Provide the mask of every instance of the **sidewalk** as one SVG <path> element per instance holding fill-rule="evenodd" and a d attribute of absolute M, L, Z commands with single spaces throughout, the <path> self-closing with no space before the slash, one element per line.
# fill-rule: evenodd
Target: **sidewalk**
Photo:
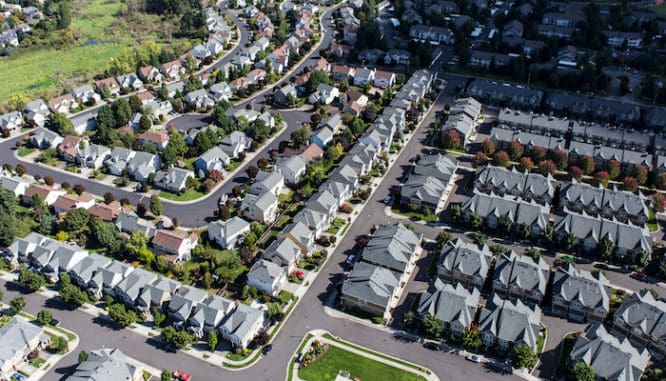
<path fill-rule="evenodd" d="M 391 360 L 373 353 L 379 353 L 369 349 L 365 351 L 358 349 L 358 345 L 346 345 L 347 342 L 338 338 L 339 341 L 331 340 L 323 336 L 327 334 L 332 336 L 329 332 L 320 329 L 308 332 L 314 337 L 309 338 L 303 347 L 303 353 L 309 349 L 313 341 L 318 340 L 325 343 L 342 349 L 346 351 L 401 370 L 419 375 L 429 381 L 439 381 L 439 377 L 433 372 L 419 365 L 415 364 L 399 359 Z M 296 381 L 301 380 L 298 376 L 298 370 L 300 366 L 299 362 L 294 362 L 292 376 L 291 380 L 288 379 L 289 372 L 287 372 L 287 381 L 295 380 Z M 293 357 L 298 357 L 300 353 L 295 353 Z M 382 356 L 393 357 L 382 353 Z M 413 366 L 412 367 L 405 365 L 405 362 Z M 422 370 L 414 369 L 416 367 Z"/>

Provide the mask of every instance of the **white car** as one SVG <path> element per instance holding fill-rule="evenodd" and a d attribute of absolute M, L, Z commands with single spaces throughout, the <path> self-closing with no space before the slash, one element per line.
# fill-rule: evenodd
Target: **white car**
<path fill-rule="evenodd" d="M 478 355 L 474 354 L 468 354 L 466 357 L 467 360 L 477 363 L 481 363 L 482 362 L 482 358 Z"/>

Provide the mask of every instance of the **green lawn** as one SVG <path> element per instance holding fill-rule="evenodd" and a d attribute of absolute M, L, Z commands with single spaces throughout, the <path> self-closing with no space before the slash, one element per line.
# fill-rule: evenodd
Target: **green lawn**
<path fill-rule="evenodd" d="M 393 213 L 399 214 L 407 217 L 411 218 L 415 217 L 426 222 L 433 222 L 437 221 L 437 216 L 433 214 L 424 215 L 424 214 L 418 212 L 414 212 L 406 210 L 403 210 L 397 207 L 392 207 L 391 209 Z"/>
<path fill-rule="evenodd" d="M 337 234 L 337 233 L 341 227 L 345 225 L 346 221 L 346 220 L 338 218 L 335 218 L 331 224 L 331 225 L 327 231 L 327 233 L 332 234 Z"/>
<path fill-rule="evenodd" d="M 190 201 L 195 200 L 205 195 L 205 194 L 195 189 L 189 189 L 181 194 L 177 194 L 165 191 L 160 191 L 159 197 L 169 200 L 174 201 Z"/>
<path fill-rule="evenodd" d="M 651 207 L 649 210 L 649 215 L 647 224 L 650 231 L 651 232 L 655 232 L 659 230 L 659 226 L 656 217 L 656 212 Z"/>
<path fill-rule="evenodd" d="M 26 156 L 30 154 L 36 150 L 36 148 L 29 147 L 25 146 L 21 146 L 18 150 L 18 155 L 22 157 Z"/>
<path fill-rule="evenodd" d="M 312 381 L 333 380 L 341 369 L 350 373 L 352 379 L 357 378 L 364 380 L 389 380 L 396 381 L 419 380 L 424 380 L 423 377 L 380 363 L 362 356 L 357 355 L 334 346 L 329 346 L 329 348 L 323 356 L 309 366 L 298 371 L 298 377 L 307 381 Z"/>
<path fill-rule="evenodd" d="M 37 358 L 30 360 L 29 363 L 32 366 L 36 368 L 40 368 L 46 361 L 46 360 L 40 357 L 37 357 Z"/>
<path fill-rule="evenodd" d="M 556 376 L 566 374 L 567 370 L 566 362 L 572 349 L 574 344 L 575 344 L 576 338 L 574 334 L 570 333 L 565 336 L 561 344 L 561 349 L 557 367 L 555 373 L 553 376 L 554 380 Z"/>
<path fill-rule="evenodd" d="M 229 172 L 234 172 L 240 165 L 241 167 L 242 162 L 236 160 L 232 160 L 229 165 L 225 167 L 225 170 Z"/>

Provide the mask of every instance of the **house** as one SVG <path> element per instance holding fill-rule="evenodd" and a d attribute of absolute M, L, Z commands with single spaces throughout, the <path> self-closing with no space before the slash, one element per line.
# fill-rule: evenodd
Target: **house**
<path fill-rule="evenodd" d="M 40 271 L 49 283 L 54 284 L 59 280 L 59 275 L 62 273 L 67 273 L 77 264 L 86 257 L 88 256 L 88 252 L 75 244 L 65 243 L 61 243 L 57 248 L 46 265 L 41 267 Z"/>
<path fill-rule="evenodd" d="M 373 80 L 373 86 L 380 88 L 387 88 L 393 86 L 395 82 L 395 74 L 391 72 L 382 71 L 378 69 L 375 73 L 375 76 Z"/>
<path fill-rule="evenodd" d="M 502 35 L 503 39 L 510 38 L 520 38 L 523 36 L 523 32 L 524 28 L 523 23 L 519 21 L 514 19 L 505 24 L 503 28 Z"/>
<path fill-rule="evenodd" d="M 286 280 L 286 273 L 285 268 L 269 260 L 263 259 L 259 259 L 251 268 L 247 276 L 247 283 L 249 287 L 254 287 L 259 291 L 276 298 L 279 293 L 282 286 Z"/>
<path fill-rule="evenodd" d="M 274 103 L 278 105 L 285 106 L 291 106 L 290 102 L 297 101 L 297 93 L 296 88 L 292 85 L 287 85 L 274 92 L 273 97 Z"/>
<path fill-rule="evenodd" d="M 630 223 L 625 224 L 615 220 L 608 220 L 598 217 L 592 217 L 585 214 L 580 214 L 564 209 L 565 215 L 557 219 L 554 225 L 555 238 L 562 242 L 570 237 L 574 237 L 576 245 L 584 252 L 588 253 L 596 249 L 601 239 L 608 239 L 612 245 L 615 255 L 619 257 L 642 255 L 649 255 L 652 251 L 652 238 L 645 226 L 636 226 Z"/>
<path fill-rule="evenodd" d="M 136 302 L 144 288 L 145 287 L 155 281 L 157 277 L 154 273 L 140 268 L 137 268 L 114 287 L 114 293 L 116 297 L 129 307 L 133 308 Z"/>
<path fill-rule="evenodd" d="M 475 98 L 485 104 L 491 104 L 504 106 L 508 106 L 513 108 L 534 109 L 540 106 L 544 95 L 543 91 L 538 90 L 530 87 L 519 86 L 487 80 L 482 80 L 476 79 L 469 85 L 467 90 L 469 95 Z"/>
<path fill-rule="evenodd" d="M 123 75 L 121 75 L 116 78 L 117 82 L 121 88 L 135 90 L 133 91 L 139 90 L 143 88 L 143 83 L 141 79 L 134 73 L 130 73 Z"/>
<path fill-rule="evenodd" d="M 453 32 L 448 28 L 434 26 L 416 25 L 411 26 L 409 31 L 409 35 L 411 39 L 419 41 L 428 42 L 431 44 L 437 45 L 440 43 L 450 44 L 454 42 L 455 38 Z"/>
<path fill-rule="evenodd" d="M 271 261 L 285 268 L 288 273 L 294 270 L 301 258 L 301 248 L 291 239 L 284 237 L 276 240 L 266 249 L 262 255 L 263 259 Z"/>
<path fill-rule="evenodd" d="M 153 308 L 160 312 L 165 311 L 168 303 L 171 299 L 172 294 L 175 294 L 181 284 L 178 282 L 168 278 L 161 276 L 143 287 L 141 292 L 134 305 L 137 310 L 146 316 L 150 315 Z"/>
<path fill-rule="evenodd" d="M 389 65 L 392 63 L 398 65 L 405 65 L 410 62 L 412 56 L 410 52 L 400 49 L 389 49 L 384 57 L 384 64 Z M 382 87 L 377 85 L 377 81 L 375 81 L 375 87 Z"/>
<path fill-rule="evenodd" d="M 100 169 L 103 165 L 105 160 L 109 157 L 111 153 L 111 149 L 107 147 L 101 145 L 93 144 L 86 144 L 84 149 L 80 149 L 80 143 L 77 147 L 76 157 L 76 161 L 83 167 L 95 169 Z"/>
<path fill-rule="evenodd" d="M 427 155 L 419 161 L 405 183 L 400 187 L 400 203 L 404 205 L 415 205 L 421 207 L 425 207 L 437 213 L 443 208 L 447 194 L 450 190 L 451 183 L 454 177 L 455 172 L 458 166 L 458 162 L 438 154 L 439 155 Z"/>
<path fill-rule="evenodd" d="M 188 331 L 195 337 L 201 339 L 204 335 L 217 330 L 218 325 L 228 316 L 231 314 L 235 307 L 234 301 L 226 298 L 215 295 L 211 295 L 206 301 L 198 304 L 188 321 Z"/>
<path fill-rule="evenodd" d="M 189 234 L 182 232 L 176 231 L 158 230 L 155 234 L 151 242 L 156 251 L 169 255 L 172 262 L 179 262 L 189 260 L 192 250 L 198 245 L 198 235 L 194 232 Z"/>
<path fill-rule="evenodd" d="M 389 320 L 391 319 L 391 311 L 397 305 L 401 291 L 401 286 L 399 281 L 401 274 L 383 267 L 378 266 L 365 262 L 358 262 L 343 282 L 341 292 L 341 301 L 342 305 L 348 308 L 357 308 L 363 312 Z"/>
<path fill-rule="evenodd" d="M 526 171 L 521 173 L 515 169 L 508 170 L 504 168 L 490 165 L 486 165 L 478 170 L 474 182 L 474 187 L 476 191 L 487 194 L 495 194 L 501 196 L 509 195 L 519 197 L 524 200 L 529 202 L 534 201 L 543 205 L 548 205 L 552 202 L 555 192 L 555 181 L 551 175 L 544 176 Z"/>
<path fill-rule="evenodd" d="M 40 184 L 31 184 L 25 191 L 24 195 L 22 200 L 24 204 L 32 205 L 32 200 L 33 196 L 37 195 L 49 206 L 53 205 L 59 197 L 68 193 L 62 189 L 55 189 L 49 186 Z"/>
<path fill-rule="evenodd" d="M 357 90 L 352 89 L 348 89 L 345 93 L 346 102 L 349 104 L 350 103 L 355 103 L 359 105 L 361 109 L 362 108 L 366 106 L 368 102 L 368 97 L 361 92 Z"/>
<path fill-rule="evenodd" d="M 117 348 L 105 348 L 91 351 L 86 358 L 86 360 L 78 364 L 73 374 L 66 379 L 70 381 L 92 380 L 94 381 L 111 380 L 139 381 L 143 380 L 144 370 L 137 366 L 136 362 L 129 359 Z"/>
<path fill-rule="evenodd" d="M 623 301 L 619 309 L 614 313 L 612 323 L 612 332 L 626 336 L 634 346 L 648 349 L 655 357 L 662 358 L 666 351 L 666 346 L 663 339 L 664 335 L 664 328 L 666 325 L 666 303 L 660 300 L 656 300 L 648 290 L 642 290 L 626 297 Z"/>
<path fill-rule="evenodd" d="M 317 211 L 323 213 L 331 219 L 335 217 L 339 204 L 338 200 L 330 191 L 323 189 L 311 196 L 305 204 L 305 208 Z"/>
<path fill-rule="evenodd" d="M 180 76 L 186 72 L 186 68 L 182 65 L 179 59 L 166 63 L 161 66 L 161 72 L 165 75 L 165 80 L 170 81 L 176 81 L 180 79 Z"/>
<path fill-rule="evenodd" d="M 138 70 L 138 74 L 141 80 L 147 83 L 157 83 L 162 82 L 164 77 L 157 68 L 151 65 L 147 65 L 149 66 L 142 67 Z"/>
<path fill-rule="evenodd" d="M 474 132 L 475 125 L 476 125 L 474 120 L 465 114 L 457 114 L 455 115 L 451 115 L 441 127 L 441 138 L 444 145 L 453 148 L 464 148 L 470 141 Z M 455 147 L 451 141 L 451 134 L 455 134 L 460 145 L 461 146 Z"/>
<path fill-rule="evenodd" d="M 179 287 L 176 293 L 172 294 L 170 302 L 168 304 L 167 314 L 172 320 L 174 326 L 181 328 L 191 315 L 194 309 L 199 303 L 203 303 L 209 296 L 206 291 L 192 286 L 182 285 L 184 286 Z"/>
<path fill-rule="evenodd" d="M 540 205 L 535 202 L 526 202 L 516 198 L 507 196 L 501 197 L 494 194 L 487 195 L 482 193 L 476 193 L 462 205 L 463 216 L 467 222 L 473 214 L 479 215 L 490 229 L 497 229 L 500 217 L 507 215 L 511 222 L 510 229 L 522 230 L 522 234 L 528 233 L 531 237 L 539 237 L 545 230 L 550 220 L 550 207 L 547 205 Z"/>
<path fill-rule="evenodd" d="M 223 149 L 219 146 L 215 146 L 198 157 L 193 163 L 194 168 L 199 178 L 204 178 L 213 170 L 221 171 L 230 164 L 231 159 Z"/>
<path fill-rule="evenodd" d="M 250 231 L 250 223 L 237 216 L 235 216 L 230 219 L 225 221 L 221 220 L 215 221 L 208 225 L 208 238 L 218 244 L 222 249 L 233 249 L 242 237 L 245 234 Z"/>
<path fill-rule="evenodd" d="M 331 54 L 338 57 L 345 58 L 349 56 L 351 52 L 352 48 L 348 45 L 333 43 L 331 45 L 329 50 Z"/>
<path fill-rule="evenodd" d="M 275 170 L 279 173 L 284 177 L 285 182 L 291 185 L 297 185 L 300 181 L 305 173 L 307 163 L 301 155 L 297 155 L 286 159 L 278 159 L 275 165 Z"/>
<path fill-rule="evenodd" d="M 502 351 L 508 352 L 514 347 L 522 344 L 526 345 L 536 352 L 540 333 L 541 308 L 537 305 L 527 305 L 517 299 L 504 299 L 494 293 L 485 307 L 481 310 L 478 321 L 478 329 L 480 332 L 483 345 L 487 348 L 497 344 L 498 349 Z"/>
<path fill-rule="evenodd" d="M 89 193 L 85 192 L 80 195 L 74 194 L 65 194 L 60 196 L 52 205 L 55 213 L 58 214 L 72 210 L 81 208 L 86 210 L 90 208 L 94 205 L 96 201 L 94 196 Z"/>
<path fill-rule="evenodd" d="M 101 203 L 97 203 L 92 206 L 88 209 L 88 213 L 92 216 L 97 217 L 105 221 L 113 221 L 117 218 L 121 211 L 121 204 L 117 201 L 113 201 L 109 204 Z"/>
<path fill-rule="evenodd" d="M 330 104 L 339 96 L 339 92 L 338 88 L 322 83 L 318 85 L 317 89 L 308 98 L 308 103 L 313 104 L 318 103 L 322 105 L 326 105 Z"/>
<path fill-rule="evenodd" d="M 0 115 L 0 128 L 5 135 L 9 136 L 19 132 L 23 124 L 23 115 L 18 111 L 13 111 L 2 115 Z"/>
<path fill-rule="evenodd" d="M 224 137 L 220 143 L 220 147 L 229 157 L 234 158 L 238 157 L 240 153 L 246 151 L 251 148 L 252 144 L 252 139 L 247 136 L 245 132 L 239 131 L 234 131 Z M 266 125 L 272 128 L 268 122 Z"/>
<path fill-rule="evenodd" d="M 569 183 L 563 184 L 560 194 L 560 199 L 559 206 L 568 210 L 580 213 L 584 211 L 587 215 L 594 216 L 600 216 L 606 219 L 616 219 L 624 223 L 630 222 L 636 225 L 641 226 L 646 223 L 648 216 L 648 209 L 645 198 L 640 194 L 636 194 L 611 188 L 596 187 L 586 184 L 577 182 L 574 178 Z"/>
<path fill-rule="evenodd" d="M 643 34 L 636 32 L 610 31 L 603 31 L 602 34 L 606 37 L 608 45 L 615 48 L 620 48 L 624 46 L 629 48 L 640 49 L 642 46 Z"/>
<path fill-rule="evenodd" d="M 172 167 L 167 170 L 158 172 L 155 177 L 154 184 L 156 187 L 175 193 L 181 192 L 186 189 L 188 179 L 195 177 L 192 171 L 174 167 Z"/>
<path fill-rule="evenodd" d="M 592 367 L 595 375 L 598 379 L 636 381 L 640 380 L 650 361 L 650 355 L 646 349 L 633 346 L 626 337 L 611 335 L 602 324 L 595 324 L 588 327 L 583 335 L 577 338 L 567 360 L 568 366 L 572 367 L 576 362 L 582 362 Z"/>
<path fill-rule="evenodd" d="M 355 70 L 354 79 L 354 85 L 359 86 L 364 86 L 368 83 L 372 84 L 374 81 L 376 69 L 359 68 Z"/>
<path fill-rule="evenodd" d="M 342 119 L 339 113 L 335 113 L 337 114 L 332 115 L 329 117 L 321 120 L 318 126 L 320 129 L 324 128 L 328 128 L 334 132 L 332 133 L 336 133 L 338 132 L 342 129 L 343 125 Z"/>
<path fill-rule="evenodd" d="M 572 264 L 566 264 L 554 270 L 552 305 L 552 310 L 557 314 L 575 321 L 602 322 L 608 316 L 612 286 L 608 280 L 601 271 L 591 272 L 577 269 Z"/>
<path fill-rule="evenodd" d="M 156 119 L 161 119 L 169 114 L 173 111 L 173 105 L 168 101 L 152 101 L 147 103 L 146 103 L 143 109 L 144 113 L 149 116 Z"/>
<path fill-rule="evenodd" d="M 145 152 L 139 151 L 134 154 L 132 159 L 127 166 L 128 172 L 136 181 L 144 183 L 149 181 L 150 175 L 158 171 L 161 165 L 159 156 Z M 112 152 L 112 158 L 113 156 L 113 150 Z"/>
<path fill-rule="evenodd" d="M 37 99 L 26 104 L 23 111 L 26 120 L 32 125 L 36 127 L 43 127 L 45 123 L 47 117 L 50 113 L 49 107 L 46 104 L 42 99 Z"/>
<path fill-rule="evenodd" d="M 264 81 L 266 80 L 267 74 L 266 70 L 265 70 L 258 68 L 251 71 L 246 75 L 249 80 L 250 80 L 252 84 L 259 84 Z M 254 47 L 254 49 L 259 49 L 255 47 Z"/>
<path fill-rule="evenodd" d="M 0 378 L 6 379 L 10 379 L 24 362 L 29 354 L 34 350 L 43 348 L 48 341 L 48 337 L 44 338 L 44 333 L 42 328 L 26 320 L 23 317 L 17 316 L 10 320 L 7 324 L 0 328 L 0 340 L 3 344 L 0 354 Z"/>
<path fill-rule="evenodd" d="M 208 108 L 212 108 L 215 104 L 215 100 L 210 97 L 205 89 L 200 89 L 187 93 L 185 97 L 185 102 L 189 105 L 197 109 Z"/>
<path fill-rule="evenodd" d="M 109 155 L 103 162 L 108 169 L 110 173 L 115 176 L 122 176 L 124 171 L 128 166 L 133 159 L 137 152 L 121 147 L 114 147 L 111 151 Z"/>
<path fill-rule="evenodd" d="M 481 289 L 483 286 L 491 266 L 493 259 L 493 254 L 487 245 L 480 248 L 476 244 L 467 243 L 459 239 L 456 239 L 446 244 L 442 249 L 437 267 L 437 273 L 439 277 L 448 283 L 458 282 L 469 288 L 474 288 Z"/>
<path fill-rule="evenodd" d="M 95 93 L 95 91 L 91 85 L 82 85 L 84 86 L 77 87 L 72 90 L 72 95 L 74 99 L 85 104 L 94 104 L 102 99 L 99 94 Z"/>
<path fill-rule="evenodd" d="M 355 68 L 344 65 L 333 65 L 331 69 L 331 75 L 333 79 L 338 82 L 341 82 L 345 80 L 352 80 L 355 75 Z"/>
<path fill-rule="evenodd" d="M 113 290 L 118 283 L 119 283 L 132 272 L 133 272 L 135 268 L 129 264 L 119 262 L 114 260 L 107 266 L 103 268 L 99 268 L 95 273 L 91 280 L 88 283 L 86 288 L 89 294 L 95 298 L 99 299 L 104 294 L 114 296 Z"/>
<path fill-rule="evenodd" d="M 98 272 L 112 263 L 111 259 L 95 253 L 90 253 L 72 267 L 68 273 L 73 283 L 84 289 L 95 275 Z"/>
<path fill-rule="evenodd" d="M 63 138 L 61 143 L 57 145 L 56 149 L 60 157 L 64 160 L 71 163 L 75 161 L 76 158 L 79 153 L 79 147 L 83 139 L 76 136 L 68 135 Z"/>
<path fill-rule="evenodd" d="M 285 227 L 278 235 L 278 239 L 287 238 L 296 244 L 301 249 L 301 257 L 307 257 L 314 249 L 314 233 L 305 225 L 301 222 L 293 222 Z"/>
<path fill-rule="evenodd" d="M 165 148 L 168 144 L 169 140 L 169 136 L 163 128 L 159 130 L 150 130 L 146 131 L 140 135 L 139 134 L 138 141 L 141 144 L 151 144 L 155 145 L 157 149 L 161 150 Z"/>
<path fill-rule="evenodd" d="M 277 197 L 281 192 L 284 187 L 284 177 L 278 172 L 272 172 L 260 171 L 255 177 L 254 182 L 251 186 L 249 190 L 250 193 L 256 195 L 260 195 L 267 192 L 271 193 Z"/>
<path fill-rule="evenodd" d="M 278 205 L 278 198 L 273 193 L 267 192 L 259 195 L 247 194 L 241 203 L 240 210 L 243 215 L 251 220 L 263 223 L 270 223 L 275 219 Z"/>
<path fill-rule="evenodd" d="M 492 287 L 495 293 L 504 296 L 518 298 L 527 303 L 540 304 L 545 295 L 546 288 L 550 275 L 550 267 L 541 256 L 535 259 L 527 255 L 518 255 L 511 250 L 508 254 L 501 255 L 496 261 L 492 283 Z"/>
<path fill-rule="evenodd" d="M 139 231 L 143 232 L 148 239 L 151 239 L 155 234 L 157 230 L 156 226 L 154 225 L 152 221 L 138 217 L 135 213 L 131 212 L 121 212 L 118 216 L 116 222 L 116 226 L 119 231 L 132 235 L 135 232 Z"/>
<path fill-rule="evenodd" d="M 351 101 L 346 104 L 343 108 L 342 112 L 353 116 L 360 116 L 363 107 L 357 102 L 355 101 Z"/>
<path fill-rule="evenodd" d="M 421 320 L 425 320 L 426 316 L 430 315 L 434 316 L 441 324 L 443 331 L 459 338 L 463 335 L 464 331 L 470 328 L 473 324 L 480 298 L 480 293 L 477 288 L 467 289 L 460 283 L 452 284 L 447 284 L 438 278 L 436 278 L 425 292 L 421 293 L 417 310 L 417 314 Z"/>
<path fill-rule="evenodd" d="M 300 211 L 294 216 L 293 221 L 295 222 L 299 222 L 308 227 L 314 234 L 315 238 L 319 237 L 322 233 L 328 229 L 330 225 L 330 220 L 326 214 L 320 212 L 305 208 Z"/>
<path fill-rule="evenodd" d="M 267 50 L 270 44 L 270 40 L 269 39 L 265 37 L 262 37 L 254 42 L 254 46 L 258 47 L 261 51 Z"/>
<path fill-rule="evenodd" d="M 0 186 L 6 191 L 10 192 L 16 197 L 22 197 L 25 193 L 27 189 L 34 181 L 29 180 L 24 178 L 7 173 L 0 172 Z"/>
<path fill-rule="evenodd" d="M 49 100 L 49 108 L 54 112 L 60 113 L 67 114 L 73 110 L 78 107 L 78 105 L 74 98 L 71 94 L 66 94 L 53 98 Z"/>
<path fill-rule="evenodd" d="M 333 140 L 333 136 L 334 134 L 333 130 L 327 127 L 323 127 L 318 130 L 310 137 L 310 141 L 318 146 L 323 149 L 326 146 Z"/>
<path fill-rule="evenodd" d="M 239 303 L 231 314 L 219 327 L 223 339 L 230 341 L 234 348 L 247 348 L 254 338 L 263 327 L 266 319 L 263 311 L 253 308 L 241 303 Z"/>
<path fill-rule="evenodd" d="M 213 85 L 209 88 L 210 94 L 215 102 L 219 102 L 223 100 L 228 101 L 232 96 L 232 90 L 229 85 L 225 82 L 220 82 Z"/>
<path fill-rule="evenodd" d="M 391 225 L 382 225 L 371 235 L 369 240 L 363 249 L 361 257 L 362 261 L 388 269 L 400 275 L 399 279 L 402 284 L 407 281 L 415 265 L 415 258 L 419 256 L 422 251 L 421 244 L 422 237 L 420 233 L 415 233 L 399 223 Z"/>
<path fill-rule="evenodd" d="M 32 133 L 30 137 L 30 142 L 33 147 L 40 149 L 56 148 L 63 140 L 63 139 L 60 135 L 53 131 L 42 127 L 37 127 Z"/>

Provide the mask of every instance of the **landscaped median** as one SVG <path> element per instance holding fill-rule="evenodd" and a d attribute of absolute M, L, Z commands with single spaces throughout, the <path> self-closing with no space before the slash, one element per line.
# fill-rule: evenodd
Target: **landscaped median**
<path fill-rule="evenodd" d="M 310 381 L 334 379 L 339 373 L 343 372 L 351 379 L 359 379 L 366 380 L 375 379 L 400 381 L 405 380 L 434 380 L 438 378 L 432 372 L 420 366 L 391 357 L 347 342 L 322 331 L 316 331 L 307 335 L 299 347 L 289 366 L 287 380 L 303 380 Z"/>

